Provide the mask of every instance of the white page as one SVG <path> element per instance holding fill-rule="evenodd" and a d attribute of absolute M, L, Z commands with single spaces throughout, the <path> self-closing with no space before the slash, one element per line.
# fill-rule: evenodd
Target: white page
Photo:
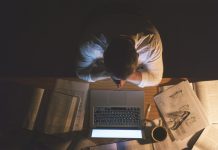
<path fill-rule="evenodd" d="M 38 113 L 41 103 L 42 99 L 45 89 L 37 88 L 34 90 L 34 94 L 32 98 L 31 100 L 30 98 L 30 104 L 29 109 L 24 122 L 23 127 L 29 130 L 33 130 L 35 125 L 36 120 Z"/>
<path fill-rule="evenodd" d="M 176 140 L 172 141 L 172 140 L 169 135 L 170 134 L 167 134 L 167 138 L 163 141 L 159 142 L 155 142 L 154 145 L 155 150 L 182 150 L 188 148 L 188 144 L 187 146 L 189 140 L 192 138 L 192 135 L 182 140 Z M 160 118 L 158 119 L 153 120 L 156 126 L 160 125 L 161 118 L 160 120 Z"/>
<path fill-rule="evenodd" d="M 168 135 L 167 138 L 163 141 L 154 143 L 154 146 L 155 150 L 181 150 L 178 144 L 177 143 L 172 141 Z"/>
<path fill-rule="evenodd" d="M 168 127 L 175 138 L 177 140 L 181 140 L 189 136 L 206 127 L 208 124 L 207 118 L 200 102 L 193 90 L 188 81 L 184 81 L 170 88 L 154 97 L 156 103 L 158 107 L 166 122 Z M 174 117 L 175 115 L 176 120 L 181 119 L 176 116 L 179 116 L 182 112 L 187 112 L 187 116 L 178 127 L 174 129 L 171 127 L 170 127 L 170 123 L 175 124 L 175 121 L 172 121 L 172 117 Z M 171 116 L 171 118 L 169 114 L 173 114 Z"/>
<path fill-rule="evenodd" d="M 54 91 L 62 93 L 68 95 L 69 95 L 80 98 L 79 99 L 79 103 L 77 112 L 74 125 L 72 131 L 81 131 L 83 128 L 84 118 L 86 109 L 85 111 L 85 109 L 87 100 L 87 96 L 89 87 L 89 83 L 77 81 L 73 81 L 61 79 L 58 79 L 56 82 L 54 89 Z"/>
<path fill-rule="evenodd" d="M 158 87 L 158 91 L 161 92 L 165 91 L 170 88 L 176 85 L 174 84 L 170 85 L 168 85 L 160 86 Z M 192 90 L 193 88 L 193 84 L 191 83 L 188 84 L 191 86 Z"/>
<path fill-rule="evenodd" d="M 79 101 L 77 97 L 72 97 L 71 95 L 67 95 L 60 93 L 56 92 L 52 92 L 46 113 L 46 117 L 44 125 L 44 132 L 48 134 L 52 134 L 65 133 L 71 131 L 72 125 L 73 124 L 75 123 L 75 118 L 78 108 Z"/>
<path fill-rule="evenodd" d="M 210 124 L 213 123 L 218 123 L 218 90 L 218 80 L 215 80 L 211 81 L 206 81 L 196 82 L 195 85 L 195 89 L 198 96 L 203 106 L 204 107 L 208 117 Z"/>
<path fill-rule="evenodd" d="M 195 144 L 192 150 L 216 150 L 218 149 L 218 145 L 217 141 L 218 137 L 218 129 L 213 127 L 213 125 L 209 125 L 211 126 L 206 127 L 201 135 Z"/>

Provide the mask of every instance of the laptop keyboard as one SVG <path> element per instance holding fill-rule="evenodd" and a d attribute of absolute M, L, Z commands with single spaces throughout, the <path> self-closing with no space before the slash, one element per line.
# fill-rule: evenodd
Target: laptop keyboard
<path fill-rule="evenodd" d="M 140 108 L 138 107 L 128 107 L 124 106 L 126 107 L 95 107 L 94 112 L 94 125 L 98 127 L 140 127 Z"/>

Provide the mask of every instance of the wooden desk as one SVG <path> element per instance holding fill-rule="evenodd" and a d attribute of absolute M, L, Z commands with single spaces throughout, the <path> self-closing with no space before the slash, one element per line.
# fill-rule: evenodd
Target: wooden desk
<path fill-rule="evenodd" d="M 90 83 L 90 89 L 104 89 L 123 90 L 143 90 L 145 95 L 144 94 L 145 98 L 144 103 L 146 109 L 149 103 L 150 105 L 151 103 L 151 110 L 149 119 L 155 119 L 159 117 L 159 115 L 154 102 L 153 100 L 154 94 L 155 96 L 158 92 L 158 86 L 141 88 L 138 87 L 129 83 L 125 83 L 127 84 L 123 87 L 124 88 L 118 89 L 112 81 L 113 80 L 108 79 L 106 80 L 104 80 L 93 83 Z M 55 84 L 55 80 L 59 78 L 51 77 L 29 77 L 27 78 L 5 78 L 0 80 L 0 82 L 8 82 L 6 81 L 14 82 L 31 86 L 48 89 L 52 89 L 53 88 Z M 161 85 L 173 84 L 177 83 L 182 80 L 184 80 L 184 78 L 163 78 L 160 84 Z M 74 81 L 81 81 L 81 80 L 74 78 L 61 78 L 64 79 Z"/>

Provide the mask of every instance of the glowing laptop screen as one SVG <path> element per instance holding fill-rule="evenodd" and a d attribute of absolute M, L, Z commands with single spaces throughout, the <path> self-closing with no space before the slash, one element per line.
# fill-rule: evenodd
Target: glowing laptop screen
<path fill-rule="evenodd" d="M 142 138 L 142 130 L 125 129 L 92 129 L 91 137 L 96 138 Z"/>

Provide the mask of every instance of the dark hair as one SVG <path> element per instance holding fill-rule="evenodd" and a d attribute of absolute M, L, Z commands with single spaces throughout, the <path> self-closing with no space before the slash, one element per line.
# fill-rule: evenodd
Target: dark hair
<path fill-rule="evenodd" d="M 136 52 L 134 44 L 134 42 L 132 39 L 125 37 L 112 38 L 105 52 L 104 53 L 104 63 L 107 71 L 113 75 L 114 76 L 121 79 L 125 80 L 129 75 L 133 73 L 134 69 L 136 68 L 138 55 Z"/>

